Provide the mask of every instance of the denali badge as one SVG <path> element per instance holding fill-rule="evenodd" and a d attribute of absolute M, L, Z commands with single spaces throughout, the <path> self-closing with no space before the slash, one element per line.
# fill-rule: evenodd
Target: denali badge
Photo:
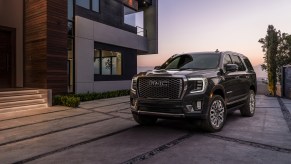
<path fill-rule="evenodd" d="M 154 80 L 150 80 L 149 83 L 150 86 L 159 87 L 168 87 L 169 85 L 169 81 L 164 81 L 166 80 L 162 81 Z"/>

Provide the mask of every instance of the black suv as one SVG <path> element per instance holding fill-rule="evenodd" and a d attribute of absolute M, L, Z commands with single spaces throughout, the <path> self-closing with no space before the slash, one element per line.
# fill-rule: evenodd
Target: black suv
<path fill-rule="evenodd" d="M 201 120 L 201 126 L 206 130 L 210 132 L 215 132 L 221 130 L 225 122 L 227 113 L 236 109 L 240 109 L 241 115 L 249 117 L 253 116 L 255 112 L 255 96 L 257 87 L 256 80 L 256 75 L 252 66 L 248 58 L 241 54 L 229 51 L 225 52 L 214 51 L 216 52 L 210 52 L 190 53 L 175 55 L 170 58 L 161 66 L 156 67 L 153 71 L 142 72 L 133 77 L 131 87 L 130 100 L 132 113 L 135 121 L 142 125 L 151 125 L 155 123 L 158 118 L 193 118 Z"/>

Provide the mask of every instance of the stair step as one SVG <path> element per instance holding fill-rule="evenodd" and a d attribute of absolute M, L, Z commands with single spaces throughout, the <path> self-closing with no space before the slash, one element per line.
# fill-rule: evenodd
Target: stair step
<path fill-rule="evenodd" d="M 44 94 L 34 94 L 32 95 L 20 95 L 5 97 L 0 97 L 0 103 L 11 102 L 19 101 L 30 100 L 38 99 L 42 98 L 46 98 L 46 95 Z"/>
<path fill-rule="evenodd" d="M 6 91 L 0 92 L 0 97 L 9 97 L 14 96 L 29 95 L 38 94 L 41 92 L 38 90 L 20 90 L 16 91 Z"/>
<path fill-rule="evenodd" d="M 28 110 L 33 109 L 46 108 L 51 105 L 51 90 L 41 89 L 29 89 L 31 88 L 25 89 L 20 89 L 17 88 L 13 89 L 1 89 L 0 92 L 0 113 L 4 113 L 18 111 Z"/>
<path fill-rule="evenodd" d="M 42 104 L 46 104 L 47 100 L 45 99 L 35 99 L 33 100 L 26 100 L 22 101 L 8 102 L 0 103 L 0 109 L 14 107 L 22 107 L 31 105 Z"/>
<path fill-rule="evenodd" d="M 24 106 L 16 107 L 12 107 L 0 109 L 0 113 L 4 113 L 13 112 L 26 110 L 35 109 L 47 108 L 47 104 L 36 104 L 32 105 Z"/>

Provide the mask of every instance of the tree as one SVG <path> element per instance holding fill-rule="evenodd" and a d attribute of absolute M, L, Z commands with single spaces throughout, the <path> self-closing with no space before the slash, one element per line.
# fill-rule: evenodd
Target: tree
<path fill-rule="evenodd" d="M 264 64 L 262 65 L 262 69 L 267 71 L 268 73 L 268 81 L 269 79 L 268 87 L 270 94 L 274 96 L 276 95 L 276 87 L 277 81 L 281 82 L 281 70 L 282 66 L 286 65 L 291 63 L 291 36 L 286 33 L 281 34 L 280 30 L 278 31 L 275 29 L 273 25 L 269 25 L 267 30 L 267 34 L 265 38 L 261 38 L 259 41 L 262 45 L 263 52 L 265 52 L 264 60 Z"/>
<path fill-rule="evenodd" d="M 275 96 L 276 94 L 277 75 L 277 71 L 276 56 L 278 52 L 279 38 L 279 32 L 275 29 L 273 25 L 269 25 L 267 31 L 267 35 L 259 40 L 259 43 L 263 44 L 262 47 L 264 53 L 265 51 L 265 58 L 264 56 L 265 62 L 266 64 L 262 66 L 263 70 L 265 67 L 268 73 L 268 78 L 269 82 L 268 85 L 268 89 L 271 95 Z"/>

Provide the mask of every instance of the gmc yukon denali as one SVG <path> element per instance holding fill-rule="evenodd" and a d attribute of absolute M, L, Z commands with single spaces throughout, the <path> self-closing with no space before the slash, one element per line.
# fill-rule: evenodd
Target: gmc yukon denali
<path fill-rule="evenodd" d="M 236 109 L 239 109 L 242 116 L 251 117 L 255 114 L 255 96 L 257 87 L 256 80 L 256 75 L 252 66 L 248 58 L 241 54 L 229 51 L 225 52 L 214 51 L 216 52 L 202 52 L 181 54 L 173 56 L 162 65 L 157 67 L 152 71 L 142 72 L 133 77 L 131 86 L 130 101 L 132 114 L 136 122 L 142 125 L 151 125 L 155 124 L 158 118 L 179 118 L 200 120 L 202 128 L 209 132 L 216 132 L 221 130 L 225 124 L 227 113 Z"/>

